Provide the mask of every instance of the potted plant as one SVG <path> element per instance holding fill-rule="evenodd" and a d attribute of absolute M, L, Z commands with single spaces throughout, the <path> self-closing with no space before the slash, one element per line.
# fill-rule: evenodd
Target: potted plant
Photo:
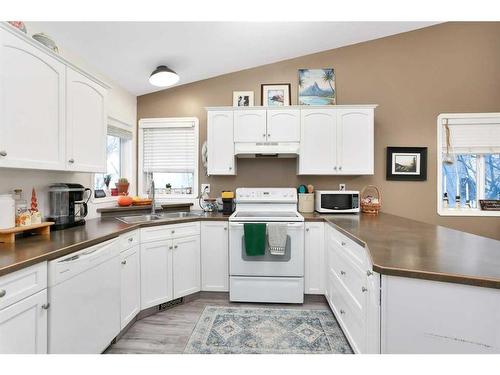
<path fill-rule="evenodd" d="M 165 186 L 166 190 L 166 194 L 171 194 L 171 184 L 169 183 L 168 182 Z"/>
<path fill-rule="evenodd" d="M 127 178 L 119 178 L 117 183 L 115 183 L 115 185 L 118 190 L 118 194 L 128 194 L 129 183 Z"/>

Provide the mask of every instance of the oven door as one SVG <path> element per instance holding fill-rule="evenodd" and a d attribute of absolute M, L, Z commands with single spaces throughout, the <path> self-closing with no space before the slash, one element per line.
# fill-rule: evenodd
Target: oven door
<path fill-rule="evenodd" d="M 230 276 L 267 276 L 302 277 L 304 274 L 304 222 L 288 222 L 286 251 L 284 255 L 271 255 L 266 241 L 266 251 L 264 256 L 247 256 L 244 241 L 244 224 L 240 223 L 230 222 Z"/>

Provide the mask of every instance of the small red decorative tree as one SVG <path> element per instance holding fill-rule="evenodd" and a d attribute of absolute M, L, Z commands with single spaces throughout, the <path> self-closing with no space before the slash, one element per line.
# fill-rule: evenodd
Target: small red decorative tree
<path fill-rule="evenodd" d="M 31 203 L 31 212 L 38 212 L 38 206 L 36 194 L 36 192 L 34 186 L 32 190 Z"/>

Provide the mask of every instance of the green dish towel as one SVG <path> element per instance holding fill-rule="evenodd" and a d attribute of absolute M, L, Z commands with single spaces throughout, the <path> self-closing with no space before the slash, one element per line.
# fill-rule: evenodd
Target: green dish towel
<path fill-rule="evenodd" d="M 244 234 L 245 248 L 247 256 L 260 256 L 265 255 L 266 233 L 266 223 L 244 223 Z"/>

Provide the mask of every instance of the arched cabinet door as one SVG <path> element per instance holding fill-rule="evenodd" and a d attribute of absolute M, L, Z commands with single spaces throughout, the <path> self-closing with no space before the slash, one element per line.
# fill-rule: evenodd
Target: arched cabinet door
<path fill-rule="evenodd" d="M 106 123 L 107 115 L 106 111 L 107 89 L 80 73 L 68 67 L 67 70 L 67 125 L 67 156 L 66 165 L 68 170 L 87 172 L 106 172 Z"/>
<path fill-rule="evenodd" d="M 65 168 L 64 144 L 65 138 L 65 65 L 46 52 L 24 41 L 6 30 L 0 29 L 0 167 L 61 170 Z"/>

